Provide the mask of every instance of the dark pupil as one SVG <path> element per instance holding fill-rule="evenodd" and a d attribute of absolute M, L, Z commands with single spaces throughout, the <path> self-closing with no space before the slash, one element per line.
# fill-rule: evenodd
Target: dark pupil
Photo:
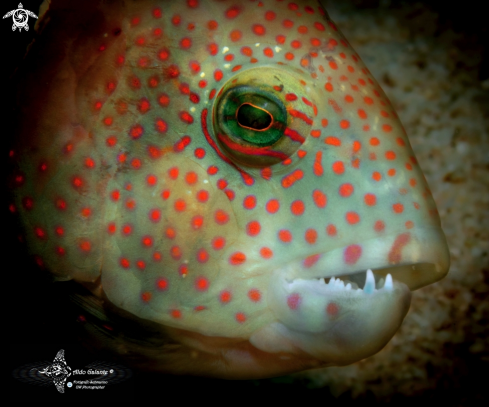
<path fill-rule="evenodd" d="M 262 130 L 266 129 L 270 126 L 272 122 L 272 118 L 271 114 L 264 110 L 257 108 L 249 103 L 244 103 L 238 108 L 237 119 L 240 126 L 257 130 Z"/>

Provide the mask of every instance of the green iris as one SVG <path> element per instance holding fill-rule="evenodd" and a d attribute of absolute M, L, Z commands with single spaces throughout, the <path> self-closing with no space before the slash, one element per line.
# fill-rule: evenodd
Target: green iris
<path fill-rule="evenodd" d="M 300 98 L 286 98 L 287 94 L 298 95 L 304 94 L 306 87 L 303 75 L 290 70 L 286 67 L 268 66 L 262 66 L 244 70 L 229 79 L 219 91 L 212 109 L 212 125 L 217 146 L 225 155 L 239 165 L 257 168 L 271 167 L 288 159 L 301 147 L 311 130 L 312 120 L 302 120 L 302 116 L 297 118 L 290 114 L 292 110 L 301 112 L 308 117 L 313 114 L 311 103 L 306 103 Z"/>
<path fill-rule="evenodd" d="M 222 131 L 227 136 L 233 141 L 241 145 L 247 145 L 259 147 L 271 146 L 280 140 L 286 127 L 287 113 L 284 105 L 275 95 L 264 87 L 259 87 L 244 85 L 228 89 L 222 96 L 219 102 L 217 110 L 217 116 L 218 124 Z"/>

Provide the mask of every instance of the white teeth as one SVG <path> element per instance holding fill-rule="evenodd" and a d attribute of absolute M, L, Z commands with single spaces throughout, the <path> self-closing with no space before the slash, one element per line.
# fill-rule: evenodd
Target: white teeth
<path fill-rule="evenodd" d="M 385 289 L 389 291 L 393 291 L 393 280 L 391 274 L 387 274 L 386 278 L 380 278 L 376 283 L 374 275 L 371 269 L 366 270 L 366 278 L 363 290 L 364 294 L 371 294 L 377 290 Z M 347 283 L 339 278 L 331 277 L 327 284 L 325 278 L 318 278 L 320 285 L 328 286 L 332 289 L 337 289 L 352 290 L 356 292 L 361 292 L 362 289 L 354 282 L 348 281 Z"/>
<path fill-rule="evenodd" d="M 389 274 L 387 274 L 385 283 L 383 288 L 387 290 L 392 291 L 393 289 L 393 283 L 392 276 Z"/>
<path fill-rule="evenodd" d="M 371 269 L 368 269 L 366 273 L 366 279 L 365 284 L 363 290 L 365 293 L 370 294 L 374 292 L 375 290 L 375 279 L 373 275 L 373 273 Z"/>

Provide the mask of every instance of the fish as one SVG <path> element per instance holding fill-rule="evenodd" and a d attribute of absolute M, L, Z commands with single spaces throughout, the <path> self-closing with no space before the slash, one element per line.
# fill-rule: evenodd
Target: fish
<path fill-rule="evenodd" d="M 54 0 L 42 4 L 36 26 L 37 34 L 17 72 L 13 140 L 9 155 L 10 212 L 15 216 L 32 260 L 58 283 L 69 286 L 84 340 L 97 351 L 108 351 L 121 362 L 140 370 L 231 379 L 265 378 L 321 367 L 348 365 L 379 352 L 400 327 L 410 305 L 411 292 L 440 280 L 448 273 L 450 258 L 435 202 L 399 118 L 384 92 L 319 2 L 207 0 L 119 2 Z"/>

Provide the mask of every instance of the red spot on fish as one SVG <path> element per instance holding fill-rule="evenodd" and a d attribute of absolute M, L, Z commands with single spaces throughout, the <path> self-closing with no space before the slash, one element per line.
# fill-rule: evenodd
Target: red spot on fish
<path fill-rule="evenodd" d="M 315 189 L 312 194 L 313 200 L 315 204 L 318 208 L 323 208 L 326 206 L 327 202 L 327 197 L 322 191 Z"/>
<path fill-rule="evenodd" d="M 307 229 L 305 233 L 304 238 L 307 243 L 312 244 L 316 243 L 317 237 L 317 231 L 311 228 L 309 229 Z"/>
<path fill-rule="evenodd" d="M 224 304 L 228 303 L 231 301 L 232 297 L 231 291 L 225 290 L 219 294 L 219 301 Z"/>
<path fill-rule="evenodd" d="M 315 264 L 317 263 L 321 256 L 320 254 L 315 254 L 305 258 L 303 262 L 304 267 L 309 268 Z M 316 233 L 316 238 L 317 236 L 317 231 Z"/>
<path fill-rule="evenodd" d="M 337 161 L 332 164 L 332 168 L 333 172 L 339 175 L 343 174 L 345 170 L 344 163 L 341 161 Z"/>
<path fill-rule="evenodd" d="M 276 213 L 279 209 L 280 208 L 280 204 L 278 200 L 276 199 L 271 199 L 267 202 L 266 207 L 266 209 L 268 213 L 272 214 Z"/>
<path fill-rule="evenodd" d="M 252 27 L 253 32 L 257 35 L 264 35 L 266 32 L 266 30 L 264 26 L 260 24 L 254 24 Z"/>
<path fill-rule="evenodd" d="M 159 209 L 151 209 L 149 213 L 149 218 L 152 222 L 156 223 L 160 221 L 161 217 L 161 210 Z"/>
<path fill-rule="evenodd" d="M 168 289 L 169 283 L 167 279 L 162 277 L 156 280 L 156 288 L 160 291 L 164 291 Z"/>
<path fill-rule="evenodd" d="M 294 22 L 288 19 L 283 20 L 283 23 L 282 23 L 285 28 L 289 29 L 293 27 L 294 23 Z"/>
<path fill-rule="evenodd" d="M 121 257 L 120 262 L 121 267 L 126 268 L 126 269 L 130 267 L 130 261 L 126 258 L 122 258 Z"/>
<path fill-rule="evenodd" d="M 179 15 L 174 15 L 171 20 L 173 25 L 177 26 L 180 25 L 181 21 L 181 16 Z"/>
<path fill-rule="evenodd" d="M 354 191 L 354 189 L 353 185 L 349 183 L 347 183 L 340 185 L 339 190 L 339 192 L 340 196 L 345 197 L 345 198 L 351 196 Z"/>
<path fill-rule="evenodd" d="M 180 74 L 180 70 L 178 66 L 176 65 L 171 65 L 164 70 L 164 75 L 165 75 L 167 79 L 177 79 Z"/>
<path fill-rule="evenodd" d="M 246 233 L 250 236 L 255 236 L 259 234 L 261 230 L 261 226 L 259 222 L 257 221 L 250 221 L 246 226 Z"/>
<path fill-rule="evenodd" d="M 290 243 L 292 240 L 292 235 L 290 231 L 285 229 L 281 229 L 283 230 L 279 230 L 278 235 L 279 240 L 280 240 L 285 243 Z"/>
<path fill-rule="evenodd" d="M 336 236 L 337 234 L 337 230 L 335 225 L 329 224 L 326 228 L 326 233 L 330 236 Z"/>
<path fill-rule="evenodd" d="M 144 133 L 144 129 L 141 125 L 137 124 L 133 126 L 132 126 L 129 132 L 130 136 L 134 139 L 137 139 L 141 137 Z"/>
<path fill-rule="evenodd" d="M 299 169 L 296 169 L 291 173 L 283 177 L 281 183 L 283 188 L 287 188 L 291 187 L 294 183 L 302 179 L 304 175 L 303 171 Z"/>
<path fill-rule="evenodd" d="M 388 260 L 390 264 L 395 264 L 399 263 L 402 259 L 402 251 L 404 247 L 408 244 L 411 239 L 410 235 L 409 233 L 406 233 L 399 235 L 395 240 L 389 252 L 388 256 Z"/>
<path fill-rule="evenodd" d="M 290 294 L 287 298 L 287 305 L 291 310 L 295 310 L 298 309 L 302 301 L 300 294 L 296 293 L 292 293 L 294 294 Z"/>
<path fill-rule="evenodd" d="M 404 209 L 404 206 L 400 203 L 396 203 L 392 205 L 393 211 L 396 213 L 402 213 Z"/>
<path fill-rule="evenodd" d="M 315 160 L 313 166 L 313 171 L 316 176 L 322 176 L 324 171 L 323 168 L 321 161 L 322 159 L 322 152 L 317 150 Z"/>
<path fill-rule="evenodd" d="M 267 57 L 272 58 L 274 57 L 274 53 L 272 49 L 270 47 L 266 47 L 263 51 L 264 55 Z"/>
<path fill-rule="evenodd" d="M 214 72 L 214 78 L 216 81 L 220 81 L 223 77 L 223 74 L 221 70 L 220 69 L 216 69 Z"/>
<path fill-rule="evenodd" d="M 343 256 L 344 260 L 346 264 L 352 265 L 356 263 L 361 256 L 362 254 L 362 247 L 359 245 L 354 244 L 349 246 L 345 249 Z"/>
<path fill-rule="evenodd" d="M 175 309 L 174 309 L 170 311 L 170 314 L 172 318 L 176 319 L 180 319 L 182 317 L 182 313 L 181 310 Z"/>
<path fill-rule="evenodd" d="M 192 40 L 190 38 L 186 37 L 180 41 L 180 47 L 183 49 L 188 49 L 190 48 L 192 44 Z"/>
<path fill-rule="evenodd" d="M 245 314 L 243 313 L 236 313 L 235 316 L 236 321 L 239 323 L 243 323 L 245 322 L 247 318 Z"/>
<path fill-rule="evenodd" d="M 209 287 L 209 281 L 204 277 L 197 277 L 195 281 L 195 286 L 196 290 L 201 291 L 206 291 Z"/>
<path fill-rule="evenodd" d="M 323 24 L 319 22 L 315 22 L 314 24 L 315 28 L 319 31 L 324 31 L 325 29 L 325 28 Z"/>
<path fill-rule="evenodd" d="M 210 55 L 214 56 L 216 55 L 218 51 L 218 47 L 216 43 L 212 43 L 208 44 L 207 48 L 210 54 Z"/>
<path fill-rule="evenodd" d="M 30 197 L 24 197 L 22 200 L 22 206 L 27 210 L 32 210 L 34 204 L 34 200 Z M 56 202 L 56 206 L 60 209 L 65 209 L 66 205 L 66 204 L 63 200 L 59 199 Z M 58 202 L 60 202 L 63 204 L 59 205 L 58 206 Z"/>
<path fill-rule="evenodd" d="M 219 237 L 215 237 L 212 241 L 212 246 L 214 250 L 219 250 L 225 247 L 226 242 L 224 237 L 218 236 Z"/>
<path fill-rule="evenodd" d="M 360 221 L 360 217 L 356 212 L 352 211 L 348 212 L 347 212 L 345 216 L 346 221 L 350 224 L 355 224 L 359 222 Z"/>
<path fill-rule="evenodd" d="M 231 31 L 230 36 L 231 41 L 236 42 L 240 40 L 242 36 L 242 32 L 241 31 L 236 29 L 236 30 Z"/>
<path fill-rule="evenodd" d="M 396 156 L 395 152 L 391 151 L 387 151 L 385 154 L 386 159 L 389 160 L 393 160 L 397 157 Z"/>
<path fill-rule="evenodd" d="M 253 195 L 249 195 L 245 197 L 243 201 L 243 207 L 246 209 L 251 210 L 249 209 L 254 209 L 256 205 L 256 197 Z"/>
<path fill-rule="evenodd" d="M 273 21 L 276 17 L 276 13 L 273 11 L 267 11 L 265 14 L 265 19 L 268 21 Z"/>
<path fill-rule="evenodd" d="M 232 6 L 225 11 L 225 17 L 229 19 L 233 19 L 237 17 L 240 13 L 242 11 L 242 7 L 238 6 Z"/>
<path fill-rule="evenodd" d="M 232 254 L 229 259 L 230 264 L 235 265 L 239 265 L 243 264 L 246 260 L 246 256 L 244 253 L 240 252 L 236 252 Z"/>
<path fill-rule="evenodd" d="M 373 206 L 376 205 L 376 197 L 375 195 L 371 193 L 368 193 L 364 195 L 364 200 L 365 204 L 369 206 Z"/>
<path fill-rule="evenodd" d="M 151 247 L 153 244 L 153 238 L 150 236 L 147 235 L 142 237 L 141 241 L 144 247 Z"/>
<path fill-rule="evenodd" d="M 220 209 L 216 211 L 215 214 L 214 218 L 216 223 L 222 225 L 226 224 L 229 220 L 229 215 L 223 210 Z"/>
<path fill-rule="evenodd" d="M 251 301 L 256 302 L 260 301 L 261 297 L 261 292 L 257 289 L 253 288 L 248 291 L 248 296 Z"/>
<path fill-rule="evenodd" d="M 279 44 L 283 44 L 285 43 L 286 37 L 283 35 L 277 35 L 276 38 L 276 42 Z"/>
<path fill-rule="evenodd" d="M 339 307 L 337 303 L 331 302 L 326 307 L 326 311 L 329 316 L 334 317 L 339 313 Z"/>
<path fill-rule="evenodd" d="M 182 254 L 181 250 L 179 246 L 172 246 L 170 250 L 170 254 L 173 259 L 178 260 L 181 258 Z"/>
<path fill-rule="evenodd" d="M 297 200 L 293 201 L 290 208 L 293 215 L 298 216 L 302 215 L 304 213 L 305 207 L 304 203 L 300 200 Z"/>
<path fill-rule="evenodd" d="M 273 252 L 270 248 L 266 247 L 262 247 L 260 250 L 260 254 L 262 258 L 267 259 L 271 258 L 273 256 Z"/>

